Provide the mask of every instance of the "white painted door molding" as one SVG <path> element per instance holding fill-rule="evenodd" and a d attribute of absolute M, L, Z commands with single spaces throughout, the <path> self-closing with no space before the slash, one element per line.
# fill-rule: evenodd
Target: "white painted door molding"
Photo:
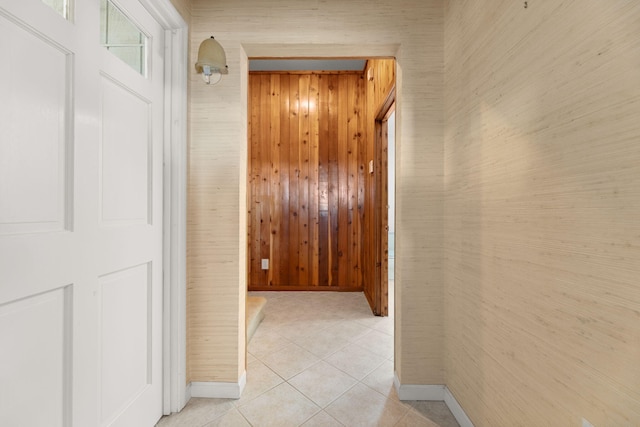
<path fill-rule="evenodd" d="M 165 30 L 165 82 L 164 203 L 163 248 L 164 257 L 163 346 L 163 411 L 165 415 L 180 411 L 188 401 L 186 382 L 186 243 L 187 169 L 187 132 L 188 28 L 186 23 L 169 0 L 140 0 L 140 2 Z"/>

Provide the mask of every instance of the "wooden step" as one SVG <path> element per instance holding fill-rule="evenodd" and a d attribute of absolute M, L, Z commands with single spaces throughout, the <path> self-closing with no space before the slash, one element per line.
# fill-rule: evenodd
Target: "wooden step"
<path fill-rule="evenodd" d="M 250 341 L 259 325 L 264 318 L 265 317 L 264 310 L 267 301 L 266 298 L 257 296 L 248 296 L 246 302 L 246 319 L 247 341 L 248 343 Z"/>

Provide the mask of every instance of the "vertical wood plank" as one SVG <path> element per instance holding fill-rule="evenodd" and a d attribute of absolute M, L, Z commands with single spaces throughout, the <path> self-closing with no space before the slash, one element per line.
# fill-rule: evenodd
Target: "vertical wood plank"
<path fill-rule="evenodd" d="M 282 195 L 280 183 L 280 172 L 281 168 L 280 161 L 280 98 L 281 94 L 280 81 L 280 77 L 275 74 L 270 76 L 270 105 L 271 111 L 269 123 L 270 127 L 270 136 L 269 140 L 271 157 L 270 162 L 270 167 L 269 228 L 270 237 L 269 254 L 268 285 L 272 286 L 280 282 L 279 269 L 274 267 L 279 266 L 279 258 L 281 253 L 280 242 L 280 227 L 282 215 L 281 203 Z"/>
<path fill-rule="evenodd" d="M 299 238 L 299 220 L 298 216 L 299 184 L 299 143 L 298 139 L 299 131 L 299 76 L 295 75 L 290 75 L 290 83 L 289 130 L 290 139 L 289 150 L 289 184 L 290 188 L 289 199 L 289 257 L 290 261 L 289 266 L 289 274 L 288 285 L 294 286 L 299 284 L 299 272 L 300 268 L 299 253 L 300 249 Z"/>
<path fill-rule="evenodd" d="M 348 160 L 349 136 L 348 119 L 348 83 L 347 79 L 339 78 L 338 101 L 338 109 L 341 114 L 338 120 L 338 226 L 338 286 L 346 286 L 349 272 L 348 257 L 349 252 L 348 243 L 348 226 L 349 220 L 348 203 L 349 199 L 348 194 L 348 174 L 349 172 L 347 164 Z"/>
<path fill-rule="evenodd" d="M 337 286 L 339 283 L 338 271 L 339 273 L 338 258 L 338 221 L 339 187 L 338 140 L 338 101 L 339 97 L 338 78 L 334 75 L 329 75 L 328 98 L 328 123 L 329 137 L 328 141 L 329 145 L 328 153 L 329 159 L 329 192 L 328 196 L 329 204 L 328 229 L 329 247 L 329 264 L 330 268 L 329 281 L 329 286 Z"/>
<path fill-rule="evenodd" d="M 309 127 L 309 91 L 310 75 L 301 75 L 299 79 L 299 98 L 300 102 L 299 117 L 299 168 L 300 172 L 299 183 L 298 215 L 299 219 L 299 262 L 300 266 L 298 283 L 303 286 L 309 285 L 309 160 L 310 156 Z"/>
<path fill-rule="evenodd" d="M 250 98 L 250 135 L 251 141 L 249 151 L 251 165 L 249 165 L 250 177 L 249 228 L 248 248 L 249 258 L 249 285 L 259 285 L 260 260 L 260 227 L 259 223 L 260 217 L 260 206 L 258 200 L 258 194 L 260 182 L 260 133 L 261 107 L 260 96 L 261 98 L 260 83 L 261 81 L 259 76 L 250 76 L 250 89 L 251 93 Z"/>
<path fill-rule="evenodd" d="M 358 128 L 358 140 L 357 144 L 358 148 L 358 160 L 357 168 L 358 172 L 357 197 L 357 205 L 358 225 L 357 230 L 358 234 L 357 238 L 358 244 L 359 264 L 358 275 L 357 279 L 359 286 L 363 286 L 364 274 L 365 246 L 364 242 L 365 230 L 364 212 L 365 214 L 366 156 L 366 104 L 365 81 L 364 76 L 359 76 L 357 83 L 357 92 L 358 98 L 357 102 L 358 112 L 357 116 Z"/>
<path fill-rule="evenodd" d="M 319 89 L 319 76 L 315 74 L 310 75 L 309 92 L 309 180 L 309 204 L 308 202 L 309 213 L 309 284 L 313 286 L 318 286 L 319 282 L 319 116 L 318 111 L 319 97 L 318 93 Z"/>
<path fill-rule="evenodd" d="M 358 137 L 357 116 L 358 112 L 357 103 L 357 76 L 353 75 L 348 75 L 347 82 L 348 86 L 347 97 L 347 138 L 347 187 L 348 191 L 347 198 L 347 246 L 346 251 L 348 256 L 347 265 L 347 282 L 349 286 L 354 287 L 358 286 L 357 280 L 359 267 L 358 258 L 358 244 L 357 237 L 358 219 L 356 210 L 357 206 L 357 165 Z"/>
<path fill-rule="evenodd" d="M 319 258 L 318 262 L 319 276 L 319 286 L 329 286 L 329 253 L 330 249 L 329 240 L 329 148 L 331 142 L 329 136 L 329 77 L 320 75 L 319 78 L 318 114 L 319 124 L 319 150 L 318 173 L 318 187 L 319 199 L 318 203 L 319 229 Z"/>
<path fill-rule="evenodd" d="M 260 161 L 259 201 L 260 207 L 260 260 L 270 258 L 270 245 L 271 241 L 270 224 L 270 201 L 271 163 L 270 136 L 271 95 L 270 84 L 270 76 L 264 74 L 261 78 L 261 112 L 262 116 L 260 129 L 261 135 L 259 148 L 261 152 Z M 268 278 L 269 270 L 264 270 L 260 269 L 259 281 L 262 286 L 269 286 Z"/>
<path fill-rule="evenodd" d="M 289 254 L 290 234 L 289 236 L 290 226 L 289 220 L 290 216 L 289 202 L 290 192 L 289 185 L 290 175 L 289 171 L 290 164 L 289 160 L 290 150 L 289 120 L 290 114 L 290 79 L 288 75 L 280 75 L 280 153 L 280 183 L 281 197 L 279 201 L 281 208 L 281 217 L 280 228 L 281 232 L 279 237 L 280 243 L 280 248 L 278 256 L 279 262 L 276 267 L 279 270 L 277 286 L 285 286 L 289 284 L 289 265 L 290 261 Z"/>

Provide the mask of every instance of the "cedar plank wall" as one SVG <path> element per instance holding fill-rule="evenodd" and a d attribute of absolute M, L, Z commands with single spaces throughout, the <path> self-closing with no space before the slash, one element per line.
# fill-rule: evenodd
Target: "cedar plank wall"
<path fill-rule="evenodd" d="M 521 1 L 447 1 L 445 39 L 445 308 L 446 384 L 477 427 L 526 426 L 581 426 L 583 417 L 598 427 L 640 426 L 640 4 L 636 1 L 529 1 L 526 10 Z"/>
<path fill-rule="evenodd" d="M 248 242 L 249 246 L 249 290 L 276 290 L 280 289 L 365 291 L 371 305 L 375 280 L 375 250 L 373 229 L 375 181 L 368 171 L 368 161 L 374 158 L 374 117 L 395 83 L 395 61 L 391 59 L 371 59 L 363 75 L 348 73 L 314 73 L 310 74 L 278 73 L 251 73 L 249 80 L 250 201 Z M 261 270 L 262 258 L 270 259 L 270 269 Z M 371 81 L 366 78 L 369 69 L 373 69 Z"/>
<path fill-rule="evenodd" d="M 361 73 L 251 73 L 249 77 L 249 179 L 250 193 L 248 218 L 249 290 L 362 290 L 362 233 L 364 178 L 364 151 L 363 125 L 364 79 Z M 261 259 L 269 259 L 270 269 L 261 270 Z"/>

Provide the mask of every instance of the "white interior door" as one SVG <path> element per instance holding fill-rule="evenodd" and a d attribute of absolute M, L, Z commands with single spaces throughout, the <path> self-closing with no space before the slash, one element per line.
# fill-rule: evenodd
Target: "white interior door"
<path fill-rule="evenodd" d="M 101 27 L 105 22 L 100 0 L 77 1 L 68 20 L 44 3 L 64 4 L 63 0 L 0 0 L 0 142 L 0 369 L 0 426 L 152 426 L 162 414 L 162 250 L 163 30 L 136 0 L 113 2 L 143 35 L 142 52 L 137 65 L 129 41 L 115 38 L 110 51 L 101 45 Z"/>

